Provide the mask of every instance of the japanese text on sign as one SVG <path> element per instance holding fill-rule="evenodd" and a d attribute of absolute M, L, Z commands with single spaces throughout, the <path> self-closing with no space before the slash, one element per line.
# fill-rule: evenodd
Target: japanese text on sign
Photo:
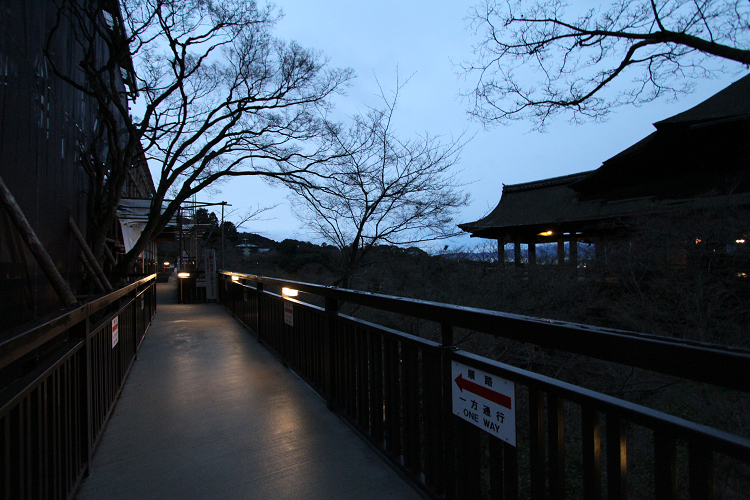
<path fill-rule="evenodd" d="M 452 365 L 452 387 L 453 413 L 457 416 L 495 436 L 511 445 L 516 447 L 515 398 L 515 386 L 513 382 L 454 361 Z"/>
<path fill-rule="evenodd" d="M 293 327 L 293 306 L 292 302 L 284 301 L 284 322 L 288 325 Z"/>
<path fill-rule="evenodd" d="M 114 348 L 117 344 L 119 340 L 119 316 L 113 317 L 111 329 L 112 335 L 112 348 Z"/>

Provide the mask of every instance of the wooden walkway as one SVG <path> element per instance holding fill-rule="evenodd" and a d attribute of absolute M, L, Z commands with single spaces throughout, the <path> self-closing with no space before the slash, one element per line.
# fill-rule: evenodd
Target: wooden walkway
<path fill-rule="evenodd" d="M 90 476 L 86 478 L 76 499 L 398 499 L 422 498 L 421 494 L 400 476 L 337 416 L 328 411 L 322 399 L 267 351 L 219 304 L 184 305 L 175 303 L 175 284 L 172 278 L 169 284 L 158 284 L 158 310 L 95 455 Z"/>

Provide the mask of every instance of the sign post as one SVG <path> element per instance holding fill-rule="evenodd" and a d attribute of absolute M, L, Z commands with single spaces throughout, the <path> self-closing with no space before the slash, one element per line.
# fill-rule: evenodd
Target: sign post
<path fill-rule="evenodd" d="M 215 250 L 212 249 L 206 252 L 205 265 L 206 274 L 205 278 L 206 296 L 206 300 L 217 300 L 217 274 Z"/>
<path fill-rule="evenodd" d="M 457 362 L 452 361 L 452 391 L 453 413 L 460 418 L 480 428 L 511 445 L 516 447 L 515 396 L 515 386 L 513 382 Z"/>

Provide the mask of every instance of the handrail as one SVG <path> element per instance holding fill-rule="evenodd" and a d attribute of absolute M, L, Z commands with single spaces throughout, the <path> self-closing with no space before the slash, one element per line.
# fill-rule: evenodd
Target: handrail
<path fill-rule="evenodd" d="M 41 497 L 72 498 L 90 468 L 91 458 L 110 416 L 156 311 L 156 275 L 152 274 L 113 292 L 84 304 L 77 304 L 15 330 L 10 338 L 0 344 L 0 370 L 5 386 L 0 393 L 0 427 L 13 435 L 13 439 L 0 439 L 0 454 L 7 460 L 0 460 L 0 496 L 10 498 Z M 43 346 L 49 347 L 27 363 L 19 364 L 23 357 Z"/>
<path fill-rule="evenodd" d="M 598 408 L 606 413 L 615 413 L 636 424 L 652 429 L 660 429 L 668 426 L 676 438 L 688 439 L 692 437 L 699 437 L 714 450 L 737 459 L 750 462 L 750 439 L 719 429 L 697 423 L 634 403 L 578 386 L 543 375 L 485 358 L 465 351 L 453 354 L 454 358 L 461 358 L 479 369 L 499 373 L 521 383 L 542 388 L 552 387 L 557 395 L 569 401 L 582 405 L 596 403 Z"/>
<path fill-rule="evenodd" d="M 85 340 L 79 338 L 78 340 L 69 342 L 57 350 L 57 352 L 48 358 L 31 372 L 17 381 L 6 390 L 0 392 L 0 415 L 7 413 L 8 408 L 14 406 L 36 388 L 49 372 L 54 370 L 63 364 L 66 359 L 65 355 L 68 355 L 77 351 L 85 345 Z M 14 390 L 16 385 L 23 388 L 20 390 Z"/>
<path fill-rule="evenodd" d="M 433 498 L 478 498 L 487 496 L 512 500 L 528 495 L 532 499 L 566 498 L 566 487 L 582 488 L 584 498 L 601 499 L 605 482 L 607 499 L 626 500 L 630 475 L 639 496 L 651 488 L 654 498 L 677 498 L 679 490 L 688 489 L 690 498 L 710 499 L 717 494 L 736 494 L 735 482 L 744 480 L 741 472 L 750 462 L 750 438 L 713 427 L 457 349 L 453 340 L 455 326 L 612 361 L 629 361 L 645 369 L 746 391 L 749 350 L 656 336 L 343 289 L 234 272 L 221 272 L 220 300 L 256 337 L 325 399 L 329 408 L 344 418 L 420 488 Z M 340 314 L 338 300 L 441 323 L 441 344 Z M 266 285 L 292 288 L 326 299 L 324 308 L 267 291 Z M 507 389 L 512 418 L 501 408 L 494 408 L 493 385 Z M 633 470 L 629 464 L 628 443 L 635 444 Z M 714 391 L 719 401 L 730 401 L 721 395 L 727 391 Z M 461 373 L 464 381 L 475 380 L 462 388 Z"/>
<path fill-rule="evenodd" d="M 339 288 L 221 270 L 220 274 L 272 285 L 284 286 L 331 299 L 343 301 L 462 328 L 478 331 L 496 336 L 618 363 L 750 393 L 750 350 L 715 344 L 703 343 L 628 331 L 605 328 L 468 307 Z"/>
<path fill-rule="evenodd" d="M 150 281 L 156 279 L 156 274 L 152 274 L 124 287 L 86 303 L 81 303 L 70 306 L 18 327 L 18 332 L 0 343 L 0 370 L 47 342 L 92 314 L 110 305 L 117 300 Z"/>

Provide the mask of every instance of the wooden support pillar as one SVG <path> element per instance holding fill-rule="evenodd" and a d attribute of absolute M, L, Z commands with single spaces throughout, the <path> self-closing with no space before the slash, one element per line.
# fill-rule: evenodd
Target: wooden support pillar
<path fill-rule="evenodd" d="M 517 238 L 514 242 L 514 257 L 515 267 L 522 267 L 521 250 L 521 244 L 520 242 Z"/>
<path fill-rule="evenodd" d="M 503 238 L 498 238 L 497 241 L 498 246 L 497 249 L 498 262 L 500 266 L 504 266 L 505 262 L 505 253 L 504 248 L 505 242 Z"/>
<path fill-rule="evenodd" d="M 602 257 L 601 252 L 601 248 L 599 245 L 597 241 L 592 241 L 591 243 L 593 247 L 593 261 L 591 264 L 592 267 L 596 269 L 598 266 L 599 261 Z"/>
<path fill-rule="evenodd" d="M 570 265 L 573 271 L 573 275 L 577 275 L 577 267 L 578 263 L 577 254 L 577 238 L 574 232 L 573 234 L 572 232 L 570 240 L 569 252 L 570 258 Z"/>
<path fill-rule="evenodd" d="M 558 240 L 557 243 L 557 264 L 560 265 L 564 265 L 565 261 L 565 255 L 564 240 Z"/>
<path fill-rule="evenodd" d="M 528 262 L 529 266 L 534 266 L 536 263 L 536 244 L 532 242 L 528 244 Z"/>

